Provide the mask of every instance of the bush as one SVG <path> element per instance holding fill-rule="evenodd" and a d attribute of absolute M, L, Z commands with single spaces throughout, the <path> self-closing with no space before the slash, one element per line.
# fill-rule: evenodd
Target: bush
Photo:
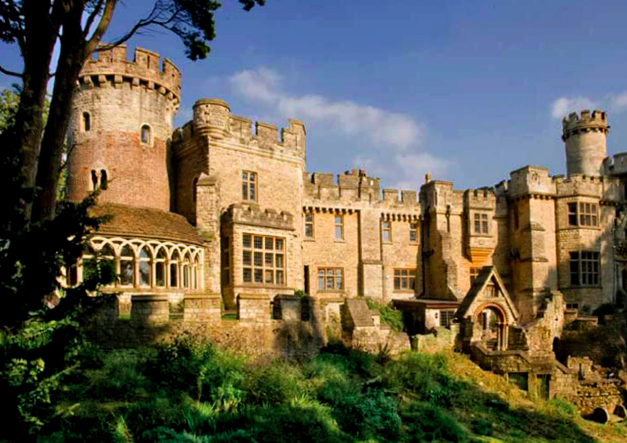
<path fill-rule="evenodd" d="M 381 321 L 391 327 L 394 331 L 401 332 L 405 329 L 402 312 L 398 310 L 390 303 L 387 305 L 383 305 L 376 302 L 368 298 L 366 298 L 368 306 L 372 310 L 378 310 L 380 314 Z"/>
<path fill-rule="evenodd" d="M 593 312 L 593 315 L 601 317 L 607 315 L 613 315 L 617 313 L 618 311 L 616 305 L 612 303 L 604 303 L 596 308 Z"/>
<path fill-rule="evenodd" d="M 309 390 L 303 374 L 299 368 L 284 361 L 280 360 L 276 360 L 268 365 L 259 368 L 251 373 L 248 388 L 249 394 L 253 403 L 260 404 L 267 403 L 277 405 L 275 404 L 286 403 L 300 396 L 305 396 L 309 394 Z"/>

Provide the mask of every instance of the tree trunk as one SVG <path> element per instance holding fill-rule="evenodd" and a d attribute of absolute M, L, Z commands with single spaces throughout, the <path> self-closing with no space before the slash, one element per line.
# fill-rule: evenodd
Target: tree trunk
<path fill-rule="evenodd" d="M 61 38 L 61 50 L 57 67 L 51 103 L 47 122 L 41 146 L 36 177 L 36 185 L 39 190 L 32 207 L 32 221 L 54 218 L 57 198 L 57 187 L 62 159 L 64 142 L 69 123 L 74 93 L 80 72 L 87 57 L 86 46 L 81 26 L 82 8 L 75 8 L 65 17 L 63 25 L 63 34 Z"/>
<path fill-rule="evenodd" d="M 48 14 L 47 6 L 41 4 L 40 0 L 24 0 L 25 20 L 25 33 L 21 49 L 24 61 L 22 90 L 20 96 L 20 103 L 16 117 L 18 136 L 21 148 L 21 163 L 25 188 L 34 188 L 43 124 L 43 116 L 47 85 L 50 77 L 49 72 L 54 46 L 59 30 L 59 26 L 52 23 Z"/>

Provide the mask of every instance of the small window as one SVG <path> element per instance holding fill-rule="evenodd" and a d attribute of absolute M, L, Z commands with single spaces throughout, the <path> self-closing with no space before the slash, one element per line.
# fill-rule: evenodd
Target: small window
<path fill-rule="evenodd" d="M 314 217 L 313 213 L 306 213 L 305 216 L 305 237 L 311 239 L 315 238 L 314 237 Z"/>
<path fill-rule="evenodd" d="M 489 234 L 488 214 L 482 213 L 474 213 L 474 234 Z"/>
<path fill-rule="evenodd" d="M 91 131 L 91 121 L 90 114 L 87 112 L 83 112 L 82 117 L 82 127 L 84 132 L 88 132 Z"/>
<path fill-rule="evenodd" d="M 134 269 L 134 256 L 131 247 L 127 245 L 122 248 L 120 256 L 120 284 L 124 286 L 133 286 L 135 282 Z"/>
<path fill-rule="evenodd" d="M 258 182 L 257 177 L 257 173 L 248 171 L 242 171 L 242 199 L 246 201 L 257 201 L 257 184 Z"/>
<path fill-rule="evenodd" d="M 390 221 L 382 221 L 381 224 L 381 228 L 382 242 L 385 243 L 391 243 L 392 241 L 392 226 Z"/>
<path fill-rule="evenodd" d="M 440 326 L 450 328 L 451 324 L 452 325 L 455 312 L 454 310 L 441 310 L 440 312 L 439 310 L 440 318 Z"/>
<path fill-rule="evenodd" d="M 139 282 L 140 286 L 151 286 L 151 267 L 152 269 L 151 257 L 149 253 L 146 248 L 142 248 L 139 255 Z"/>
<path fill-rule="evenodd" d="M 91 174 L 92 190 L 97 190 L 98 188 L 99 179 L 98 174 L 96 171 L 97 170 L 91 170 Z"/>
<path fill-rule="evenodd" d="M 416 281 L 416 269 L 394 269 L 394 291 L 415 291 Z"/>
<path fill-rule="evenodd" d="M 343 268 L 318 268 L 318 291 L 343 290 L 344 288 L 344 283 Z"/>
<path fill-rule="evenodd" d="M 158 250 L 155 262 L 155 274 L 156 286 L 161 287 L 166 287 L 166 254 L 163 247 Z"/>
<path fill-rule="evenodd" d="M 107 190 L 108 186 L 108 178 L 106 170 L 102 169 L 104 170 L 101 170 L 100 179 L 100 188 L 103 190 Z"/>
<path fill-rule="evenodd" d="M 335 230 L 334 233 L 334 237 L 336 241 L 344 240 L 344 230 L 343 215 L 336 215 L 334 221 Z"/>
<path fill-rule="evenodd" d="M 411 222 L 409 228 L 409 241 L 412 242 L 417 242 L 418 223 L 414 222 Z"/>
<path fill-rule="evenodd" d="M 151 142 L 151 130 L 150 126 L 144 124 L 141 128 L 141 142 L 144 144 L 150 144 Z"/>

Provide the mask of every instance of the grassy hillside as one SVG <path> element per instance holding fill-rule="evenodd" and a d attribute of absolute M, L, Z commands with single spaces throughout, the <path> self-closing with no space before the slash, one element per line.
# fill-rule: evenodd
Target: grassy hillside
<path fill-rule="evenodd" d="M 229 442 L 317 442 L 411 442 L 434 441 L 461 442 L 627 442 L 627 424 L 601 426 L 578 418 L 571 404 L 558 400 L 546 402 L 533 399 L 496 375 L 482 371 L 462 355 L 442 355 L 408 354 L 397 360 L 366 355 L 338 344 L 328 346 L 314 359 L 298 363 L 282 361 L 252 362 L 216 349 L 191 337 L 181 337 L 176 343 L 153 348 L 105 353 L 96 351 L 85 357 L 80 371 L 66 389 L 63 409 L 70 410 L 48 425 L 38 437 L 39 442 L 177 442 L 200 443 Z"/>

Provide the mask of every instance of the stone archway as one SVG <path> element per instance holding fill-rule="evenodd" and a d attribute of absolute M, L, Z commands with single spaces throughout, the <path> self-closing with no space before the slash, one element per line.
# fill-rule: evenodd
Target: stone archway
<path fill-rule="evenodd" d="M 479 340 L 483 346 L 490 350 L 496 351 L 505 350 L 507 347 L 507 326 L 507 318 L 502 308 L 495 304 L 487 304 L 478 308 L 475 315 L 475 324 L 479 325 L 478 335 Z"/>

